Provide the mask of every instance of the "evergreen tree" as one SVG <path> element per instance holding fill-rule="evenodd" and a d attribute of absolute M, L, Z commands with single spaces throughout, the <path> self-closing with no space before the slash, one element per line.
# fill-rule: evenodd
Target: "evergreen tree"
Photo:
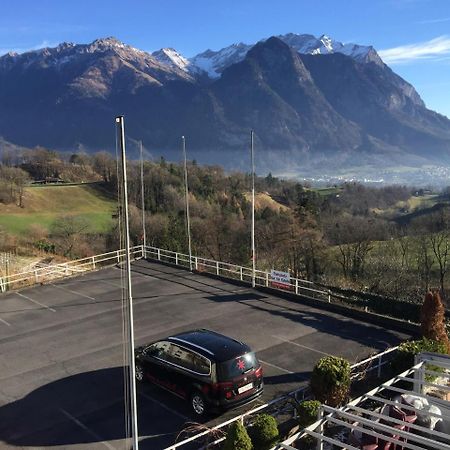
<path fill-rule="evenodd" d="M 441 343 L 446 347 L 448 353 L 450 353 L 450 342 L 446 331 L 445 322 L 445 311 L 439 292 L 435 291 L 436 292 L 428 292 L 425 297 L 421 313 L 421 332 L 424 337 Z"/>
<path fill-rule="evenodd" d="M 245 428 L 241 422 L 238 420 L 233 422 L 228 429 L 227 436 L 222 450 L 252 450 L 253 448 L 251 440 Z"/>
<path fill-rule="evenodd" d="M 349 394 L 351 382 L 351 367 L 349 362 L 343 358 L 332 356 L 327 356 L 320 359 L 315 366 L 312 373 L 310 384 L 313 393 L 317 400 L 323 403 L 334 407 L 339 406 L 346 400 Z"/>

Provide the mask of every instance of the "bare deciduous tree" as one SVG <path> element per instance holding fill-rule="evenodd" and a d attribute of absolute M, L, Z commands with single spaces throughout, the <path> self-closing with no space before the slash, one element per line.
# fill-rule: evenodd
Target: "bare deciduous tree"
<path fill-rule="evenodd" d="M 344 278 L 356 281 L 363 275 L 366 261 L 368 255 L 373 248 L 373 241 L 377 239 L 378 230 L 373 220 L 358 216 L 341 216 L 334 221 L 329 228 L 328 233 L 333 243 L 337 245 L 338 249 L 337 261 L 341 266 Z"/>
<path fill-rule="evenodd" d="M 434 255 L 436 259 L 439 271 L 439 280 L 441 292 L 445 298 L 445 294 L 444 285 L 445 277 L 449 268 L 450 258 L 450 238 L 449 231 L 444 230 L 439 232 L 431 234 L 429 237 L 429 241 Z"/>
<path fill-rule="evenodd" d="M 62 254 L 67 257 L 73 257 L 73 250 L 82 233 L 87 232 L 88 225 L 85 219 L 79 216 L 66 215 L 64 216 L 60 216 L 54 223 L 51 228 L 50 234 L 52 239 L 60 249 Z"/>
<path fill-rule="evenodd" d="M 116 166 L 116 162 L 108 152 L 103 151 L 94 154 L 92 160 L 93 158 L 93 166 L 95 171 L 103 177 L 103 181 L 110 182 L 115 174 Z"/>

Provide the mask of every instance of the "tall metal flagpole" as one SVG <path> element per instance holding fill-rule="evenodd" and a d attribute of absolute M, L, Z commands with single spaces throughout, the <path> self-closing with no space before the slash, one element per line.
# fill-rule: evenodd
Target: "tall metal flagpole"
<path fill-rule="evenodd" d="M 143 255 L 145 258 L 146 254 L 146 237 L 145 216 L 145 208 L 144 187 L 144 179 L 143 154 L 143 150 L 142 139 L 140 142 L 140 152 L 141 174 L 141 194 L 142 205 L 141 207 L 142 211 L 142 215 L 143 237 Z"/>
<path fill-rule="evenodd" d="M 182 136 L 182 146 L 184 162 L 184 168 L 185 190 L 186 213 L 187 233 L 188 237 L 188 241 L 189 261 L 190 271 L 192 271 L 192 254 L 191 243 L 190 224 L 189 201 L 188 181 L 187 166 L 186 147 L 185 142 L 185 138 L 186 137 Z"/>
<path fill-rule="evenodd" d="M 255 131 L 251 130 L 251 155 L 252 177 L 252 215 L 251 238 L 251 245 L 252 267 L 252 287 L 255 288 L 255 276 L 256 264 L 255 241 L 255 179 L 254 156 L 254 132 Z"/>
<path fill-rule="evenodd" d="M 116 122 L 120 128 L 121 163 L 123 182 L 123 208 L 125 216 L 125 240 L 126 262 L 126 271 L 127 279 L 126 288 L 128 304 L 127 312 L 127 316 L 129 336 L 129 382 L 131 393 L 131 417 L 133 450 L 138 450 L 138 437 L 137 414 L 135 366 L 134 353 L 135 355 L 134 343 L 133 307 L 131 284 L 130 242 L 129 233 L 129 222 L 128 205 L 127 182 L 125 142 L 124 121 L 124 116 L 116 116 Z"/>

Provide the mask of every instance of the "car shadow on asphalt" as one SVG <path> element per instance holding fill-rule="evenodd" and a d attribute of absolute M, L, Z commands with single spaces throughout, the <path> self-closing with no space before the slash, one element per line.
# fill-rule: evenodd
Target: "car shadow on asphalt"
<path fill-rule="evenodd" d="M 285 384 L 292 383 L 300 383 L 309 380 L 311 372 L 294 372 L 290 373 L 275 375 L 264 375 L 264 384 L 267 385 Z"/>
<path fill-rule="evenodd" d="M 87 449 L 91 443 L 107 441 L 119 441 L 126 438 L 125 425 L 124 390 L 124 371 L 121 366 L 76 374 L 45 384 L 30 392 L 22 398 L 0 407 L 0 442 L 19 447 L 42 447 L 60 445 L 86 444 Z M 139 435 L 151 442 L 154 449 L 163 448 L 174 443 L 176 437 L 186 422 L 194 421 L 187 403 L 153 386 L 146 384 L 138 387 L 138 417 Z"/>
<path fill-rule="evenodd" d="M 45 384 L 30 392 L 20 399 L 0 407 L 0 442 L 19 447 L 39 447 L 83 445 L 87 448 L 94 443 L 109 442 L 115 447 L 126 438 L 124 398 L 124 367 L 112 367 L 73 375 Z M 207 428 L 191 412 L 186 402 L 153 385 L 145 383 L 137 386 L 138 398 L 138 424 L 141 448 L 155 450 L 164 448 L 192 434 L 179 433 L 187 427 L 192 427 L 191 432 L 195 430 L 202 431 Z M 297 382 L 306 376 L 303 372 L 265 377 L 265 384 L 280 384 L 293 381 Z M 219 415 L 209 415 L 203 421 L 221 420 Z M 253 408 L 253 403 L 242 407 L 246 410 Z"/>

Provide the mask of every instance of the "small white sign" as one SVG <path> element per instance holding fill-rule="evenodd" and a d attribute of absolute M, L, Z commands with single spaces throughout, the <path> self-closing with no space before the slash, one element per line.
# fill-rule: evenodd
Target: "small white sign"
<path fill-rule="evenodd" d="M 287 272 L 283 272 L 272 269 L 271 274 L 271 282 L 272 286 L 287 289 L 291 288 L 290 287 L 290 274 Z"/>

